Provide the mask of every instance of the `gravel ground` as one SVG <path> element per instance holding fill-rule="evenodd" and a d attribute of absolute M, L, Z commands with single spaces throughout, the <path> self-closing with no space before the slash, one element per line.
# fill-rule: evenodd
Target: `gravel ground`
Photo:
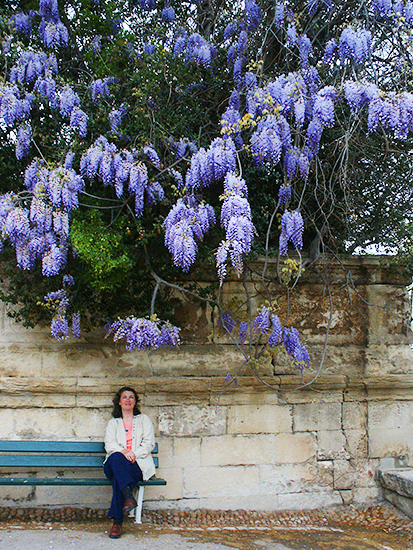
<path fill-rule="evenodd" d="M 324 510 L 274 512 L 220 511 L 201 510 L 191 511 L 144 511 L 143 524 L 137 525 L 127 520 L 124 525 L 124 534 L 119 540 L 108 539 L 111 524 L 104 511 L 85 509 L 16 509 L 0 508 L 0 550 L 21 550 L 26 547 L 32 550 L 221 550 L 235 549 L 244 550 L 408 550 L 413 549 L 413 522 L 390 505 L 364 508 L 342 507 Z"/>

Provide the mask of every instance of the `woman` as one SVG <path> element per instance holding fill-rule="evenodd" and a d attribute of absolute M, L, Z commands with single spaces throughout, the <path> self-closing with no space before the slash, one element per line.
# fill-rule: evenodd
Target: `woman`
<path fill-rule="evenodd" d="M 155 468 L 151 453 L 155 445 L 154 431 L 152 423 L 148 416 L 140 413 L 139 399 L 135 390 L 129 387 L 123 387 L 116 394 L 113 400 L 114 407 L 112 413 L 113 418 L 109 420 L 106 430 L 105 439 L 106 458 L 104 465 L 104 473 L 112 482 L 113 495 L 108 515 L 115 521 L 108 537 L 116 539 L 120 537 L 122 533 L 121 527 L 124 514 L 136 508 L 137 503 L 133 495 L 133 489 L 139 481 L 147 480 L 155 474 Z"/>

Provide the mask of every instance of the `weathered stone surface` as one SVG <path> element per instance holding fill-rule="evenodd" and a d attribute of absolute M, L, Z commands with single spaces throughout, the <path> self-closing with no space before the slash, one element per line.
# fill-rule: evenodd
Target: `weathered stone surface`
<path fill-rule="evenodd" d="M 183 468 L 166 468 L 162 467 L 163 462 L 161 457 L 161 461 L 160 466 L 157 471 L 157 475 L 162 478 L 167 480 L 167 486 L 157 486 L 145 488 L 145 500 L 153 500 L 160 501 L 165 500 L 174 501 L 183 498 Z"/>
<path fill-rule="evenodd" d="M 403 496 L 413 499 L 413 468 L 398 468 L 400 469 L 384 470 L 379 469 L 377 472 L 377 477 L 380 483 L 384 488 L 397 493 Z"/>
<path fill-rule="evenodd" d="M 221 435 L 225 433 L 226 429 L 226 418 L 224 409 L 215 407 L 198 407 L 194 405 L 179 407 L 160 407 L 158 424 L 159 426 L 159 431 L 161 435 L 177 436 L 210 435 Z"/>
<path fill-rule="evenodd" d="M 369 458 L 378 458 L 386 456 L 386 455 L 393 456 L 405 457 L 409 465 L 413 466 L 413 435 L 411 427 L 406 427 L 404 428 L 375 428 L 369 429 L 369 441 L 368 439 Z"/>
<path fill-rule="evenodd" d="M 307 431 L 330 430 L 341 430 L 341 403 L 327 403 L 319 402 L 317 403 L 299 404 L 295 405 L 293 410 L 294 414 L 294 431 L 298 431 L 303 432 Z"/>
<path fill-rule="evenodd" d="M 214 467 L 207 467 L 186 469 L 185 474 L 183 496 L 191 498 L 219 498 L 231 495 L 231 497 L 242 497 L 254 494 L 259 481 L 259 468 L 256 466 L 246 466 L 240 467 L 228 466 Z"/>
<path fill-rule="evenodd" d="M 344 430 L 365 430 L 367 423 L 367 403 L 358 401 L 358 402 L 350 401 L 352 402 L 344 402 L 342 406 L 342 424 Z M 362 396 L 358 397 L 362 399 Z"/>
<path fill-rule="evenodd" d="M 292 432 L 292 415 L 291 407 L 279 405 L 257 405 L 253 406 L 249 405 L 243 406 L 232 406 L 228 407 L 228 422 L 227 433 L 232 434 L 242 434 Z"/>
<path fill-rule="evenodd" d="M 4 305 L 0 304 L 0 439 L 39 439 L 102 440 L 111 411 L 113 394 L 123 385 L 135 387 L 140 395 L 142 411 L 152 418 L 159 447 L 160 475 L 168 481 L 167 487 L 147 488 L 145 492 L 146 507 L 192 509 L 196 508 L 277 510 L 285 508 L 310 508 L 343 503 L 373 503 L 382 493 L 372 474 L 383 456 L 413 467 L 413 352 L 410 348 L 409 299 L 402 274 L 380 264 L 380 259 L 353 258 L 349 260 L 355 289 L 345 285 L 347 275 L 338 264 L 325 266 L 334 302 L 330 335 L 322 370 L 309 387 L 301 388 L 315 377 L 329 317 L 327 299 L 323 301 L 319 275 L 309 268 L 291 298 L 289 323 L 298 327 L 311 353 L 312 365 L 302 376 L 284 354 L 265 360 L 258 371 L 268 385 L 261 384 L 246 364 L 237 376 L 238 387 L 224 383 L 227 373 L 237 373 L 243 359 L 230 340 L 212 321 L 211 309 L 203 310 L 193 301 L 176 312 L 183 322 L 185 343 L 178 349 L 160 349 L 149 354 L 142 351 L 126 352 L 124 345 L 115 345 L 100 331 L 83 335 L 81 339 L 56 342 L 45 329 L 26 330 L 6 318 Z M 1 505 L 38 506 L 68 505 L 93 506 L 93 498 L 98 506 L 108 508 L 111 488 L 45 488 L 13 487 L 1 492 Z M 253 272 L 247 284 L 251 292 L 253 309 L 262 306 L 261 281 Z M 239 294 L 239 281 L 230 275 L 222 290 L 226 303 Z M 282 320 L 286 312 L 286 299 L 273 284 Z M 277 269 L 274 263 L 270 262 L 269 271 Z"/>
<path fill-rule="evenodd" d="M 334 489 L 339 490 L 345 490 L 352 489 L 356 485 L 357 473 L 355 467 L 351 464 L 350 460 L 334 460 Z"/>
<path fill-rule="evenodd" d="M 266 494 L 271 495 L 285 493 L 294 493 L 298 492 L 307 486 L 316 485 L 317 469 L 311 462 L 306 464 L 293 464 L 274 466 L 276 465 L 260 465 L 259 469 L 260 473 L 260 494 L 264 495 Z"/>
<path fill-rule="evenodd" d="M 178 438 L 174 438 L 174 465 L 177 467 L 188 468 L 186 467 L 197 468 L 201 466 L 201 438 L 197 437 L 180 437 Z"/>
<path fill-rule="evenodd" d="M 395 492 L 384 488 L 383 493 L 384 498 L 394 505 L 396 507 L 403 511 L 407 516 L 413 519 L 413 499 L 399 494 Z"/>
<path fill-rule="evenodd" d="M 318 460 L 345 459 L 349 459 L 350 455 L 346 447 L 347 445 L 347 441 L 344 433 L 340 430 L 320 430 L 317 434 L 317 441 L 318 445 L 317 456 Z"/>
<path fill-rule="evenodd" d="M 314 436 L 308 433 L 298 433 L 296 434 L 258 435 L 246 435 L 213 437 L 207 437 L 202 440 L 201 448 L 202 466 L 222 465 L 269 464 L 302 463 L 316 456 L 316 444 Z"/>
<path fill-rule="evenodd" d="M 337 492 L 326 492 L 319 491 L 315 492 L 304 492 L 280 494 L 278 497 L 278 501 L 279 509 L 313 509 L 326 507 L 335 505 L 342 504 L 342 500 L 340 494 Z"/>

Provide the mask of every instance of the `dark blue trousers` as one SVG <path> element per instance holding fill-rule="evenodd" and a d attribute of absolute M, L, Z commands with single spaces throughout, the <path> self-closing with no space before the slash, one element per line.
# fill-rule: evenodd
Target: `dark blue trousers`
<path fill-rule="evenodd" d="M 122 493 L 122 489 L 129 485 L 134 488 L 137 482 L 143 480 L 142 474 L 141 470 L 136 462 L 132 463 L 128 461 L 124 455 L 120 452 L 112 453 L 104 464 L 104 473 L 112 482 L 112 487 L 113 491 L 110 509 L 109 508 L 108 516 L 114 519 L 122 520 L 123 516 L 122 510 L 125 499 Z"/>

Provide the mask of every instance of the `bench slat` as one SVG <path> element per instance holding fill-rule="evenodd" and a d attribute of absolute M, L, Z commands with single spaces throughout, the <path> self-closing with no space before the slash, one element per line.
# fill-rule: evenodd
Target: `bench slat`
<path fill-rule="evenodd" d="M 84 456 L 56 455 L 52 456 L 40 455 L 0 455 L 0 467 L 13 467 L 38 468 L 50 467 L 57 468 L 102 468 L 103 466 L 104 456 Z M 156 468 L 158 467 L 159 461 L 157 456 L 152 456 Z"/>
<path fill-rule="evenodd" d="M 58 456 L 36 455 L 19 455 L 15 456 L 11 455 L 4 455 L 0 457 L 0 467 L 15 467 L 38 468 L 47 468 L 51 467 L 58 468 L 101 468 L 103 464 L 104 456 L 78 456 L 64 455 Z"/>
<path fill-rule="evenodd" d="M 57 485 L 70 486 L 74 485 L 91 486 L 96 486 L 111 485 L 111 481 L 106 478 L 0 478 L 0 485 L 28 485 L 32 486 L 37 485 Z M 160 478 L 154 478 L 143 482 L 138 482 L 138 486 L 162 486 L 167 484 L 167 482 Z"/>
<path fill-rule="evenodd" d="M 0 440 L 0 452 L 29 453 L 33 452 L 37 453 L 42 452 L 71 453 L 98 453 L 105 454 L 104 443 L 102 442 L 96 442 L 86 441 L 82 442 L 74 441 L 45 441 L 7 440 Z M 158 445 L 157 442 L 151 454 L 158 454 Z"/>

